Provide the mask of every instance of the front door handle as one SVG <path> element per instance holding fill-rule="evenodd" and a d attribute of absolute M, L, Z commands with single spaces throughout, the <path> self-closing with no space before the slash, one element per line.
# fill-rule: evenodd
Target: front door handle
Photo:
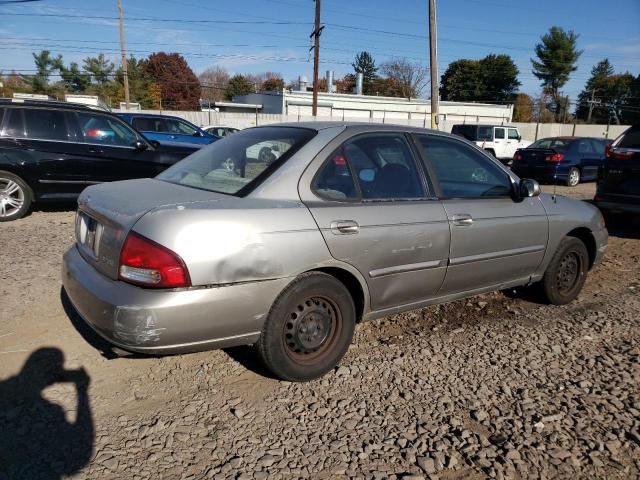
<path fill-rule="evenodd" d="M 332 233 L 336 235 L 344 235 L 357 234 L 359 230 L 359 226 L 357 222 L 352 220 L 338 220 L 336 221 L 332 221 L 330 225 Z"/>
<path fill-rule="evenodd" d="M 471 215 L 469 214 L 454 214 L 451 218 L 454 225 L 461 226 L 471 226 L 473 223 L 473 219 Z"/>
<path fill-rule="evenodd" d="M 89 148 L 88 151 L 89 153 L 96 154 L 101 154 L 105 152 L 102 149 L 98 148 Z"/>

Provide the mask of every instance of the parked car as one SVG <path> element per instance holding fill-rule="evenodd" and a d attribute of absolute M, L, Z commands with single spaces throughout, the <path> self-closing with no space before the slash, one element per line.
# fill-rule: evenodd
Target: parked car
<path fill-rule="evenodd" d="M 150 142 L 115 115 L 85 106 L 52 101 L 18 100 L 0 100 L 0 221 L 16 220 L 28 212 L 33 202 L 42 202 L 75 199 L 86 186 L 98 183 L 135 178 L 152 177 L 201 147 L 182 144 L 166 144 L 161 146 L 156 142 Z"/>
<path fill-rule="evenodd" d="M 541 194 L 535 180 L 519 179 L 503 165 L 465 140 L 440 132 L 402 126 L 315 122 L 256 127 L 238 132 L 196 152 L 153 179 L 127 181 L 90 187 L 80 196 L 75 245 L 64 254 L 63 282 L 66 293 L 82 318 L 109 342 L 126 350 L 147 353 L 166 353 L 253 343 L 269 370 L 285 380 L 300 381 L 316 378 L 335 366 L 347 350 L 357 322 L 496 290 L 537 283 L 549 303 L 566 304 L 579 295 L 588 271 L 602 260 L 608 237 L 601 214 L 593 205 L 564 197 Z M 224 167 L 228 159 L 244 158 L 256 144 L 278 144 L 281 155 L 272 163 L 258 159 L 249 160 L 243 176 Z"/>
<path fill-rule="evenodd" d="M 223 137 L 228 135 L 239 131 L 240 129 L 232 127 L 224 126 L 219 126 L 212 125 L 208 126 L 202 127 L 202 129 L 209 133 L 218 137 Z"/>
<path fill-rule="evenodd" d="M 602 211 L 613 213 L 627 213 L 640 214 L 640 125 L 634 125 L 628 129 L 607 147 L 605 160 L 599 171 L 597 186 L 594 202 Z"/>
<path fill-rule="evenodd" d="M 142 133 L 149 139 L 161 142 L 177 142 L 192 143 L 204 145 L 209 144 L 221 138 L 211 134 L 190 122 L 184 119 L 174 116 L 155 114 L 133 113 L 118 113 L 117 115 Z"/>
<path fill-rule="evenodd" d="M 508 165 L 517 149 L 526 148 L 531 142 L 523 140 L 517 127 L 510 126 L 506 126 L 467 124 L 459 124 L 452 127 L 452 134 L 461 136 L 474 143 L 481 148 L 500 160 L 504 164 Z"/>
<path fill-rule="evenodd" d="M 560 181 L 569 186 L 576 186 L 582 181 L 593 181 L 597 178 L 598 170 L 604 161 L 606 145 L 611 142 L 605 139 L 581 137 L 553 137 L 538 140 L 528 147 L 516 151 L 511 168 L 517 176 L 535 179 L 539 181 L 552 183 Z"/>

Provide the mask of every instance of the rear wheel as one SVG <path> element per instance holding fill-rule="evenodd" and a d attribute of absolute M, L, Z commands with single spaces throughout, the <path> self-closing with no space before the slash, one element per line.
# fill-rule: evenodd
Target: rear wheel
<path fill-rule="evenodd" d="M 582 241 L 573 237 L 566 237 L 561 242 L 549 265 L 541 282 L 542 291 L 545 298 L 549 303 L 557 305 L 563 305 L 571 302 L 578 296 L 586 280 L 589 262 L 588 252 L 586 247 Z"/>
<path fill-rule="evenodd" d="M 10 221 L 18 219 L 24 216 L 28 211 L 32 202 L 32 194 L 28 185 L 19 177 L 11 173 L 4 171 L 0 171 L 0 222 Z"/>
<path fill-rule="evenodd" d="M 333 368 L 341 359 L 349 347 L 354 333 L 356 317 L 354 303 L 349 292 L 341 282 L 330 275 L 319 272 L 310 272 L 300 276 L 289 285 L 274 302 L 256 346 L 261 357 L 268 369 L 281 379 L 292 381 L 307 381 L 320 377 Z"/>
<path fill-rule="evenodd" d="M 567 186 L 575 187 L 576 186 L 580 183 L 581 175 L 580 171 L 579 169 L 575 167 L 571 167 L 568 173 L 567 180 L 566 182 Z"/>

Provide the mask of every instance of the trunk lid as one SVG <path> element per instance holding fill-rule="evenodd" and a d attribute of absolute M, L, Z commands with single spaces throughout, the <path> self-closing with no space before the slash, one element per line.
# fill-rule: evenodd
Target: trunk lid
<path fill-rule="evenodd" d="M 78 213 L 76 217 L 76 240 L 79 250 L 83 257 L 99 271 L 112 279 L 118 279 L 119 258 L 120 251 L 128 233 L 139 219 L 147 213 L 157 208 L 184 205 L 196 202 L 210 202 L 237 198 L 174 184 L 154 179 L 137 179 L 96 185 L 85 189 L 78 200 Z"/>
<path fill-rule="evenodd" d="M 523 165 L 530 166 L 548 166 L 553 164 L 549 162 L 546 162 L 546 158 L 548 155 L 552 155 L 556 153 L 563 153 L 563 150 L 559 149 L 549 148 L 525 148 L 518 151 L 520 152 L 521 159 L 517 162 Z"/>

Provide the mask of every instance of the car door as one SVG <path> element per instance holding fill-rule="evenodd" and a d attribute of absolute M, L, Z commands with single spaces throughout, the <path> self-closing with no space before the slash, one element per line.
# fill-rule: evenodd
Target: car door
<path fill-rule="evenodd" d="M 78 131 L 79 145 L 84 148 L 93 165 L 93 177 L 96 182 L 105 182 L 137 178 L 155 177 L 176 160 L 172 158 L 165 158 L 157 152 L 126 123 L 117 117 L 92 111 L 74 112 L 70 122 L 76 125 Z"/>
<path fill-rule="evenodd" d="M 517 128 L 506 128 L 507 137 L 505 143 L 504 158 L 512 158 L 516 151 L 520 140 L 520 137 Z"/>
<path fill-rule="evenodd" d="M 404 132 L 377 132 L 349 136 L 338 146 L 334 145 L 322 152 L 323 165 L 302 177 L 300 190 L 301 197 L 315 218 L 332 256 L 355 267 L 366 280 L 370 291 L 372 308 L 377 311 L 415 303 L 433 295 L 438 291 L 445 275 L 450 236 L 444 208 L 427 187 Z"/>
<path fill-rule="evenodd" d="M 577 145 L 577 150 L 581 161 L 582 179 L 585 180 L 595 180 L 597 177 L 599 167 L 601 166 L 604 159 L 604 143 L 594 139 L 583 138 L 578 140 Z"/>
<path fill-rule="evenodd" d="M 451 242 L 448 267 L 445 279 L 439 293 L 443 295 L 478 290 L 521 281 L 525 283 L 541 262 L 547 246 L 548 230 L 548 221 L 546 213 L 539 198 L 513 199 L 513 182 L 505 170 L 490 158 L 463 142 L 453 138 L 435 135 L 416 135 L 417 142 L 421 149 L 426 167 L 434 181 L 436 192 L 446 212 L 451 231 Z"/>
<path fill-rule="evenodd" d="M 201 133 L 199 129 L 184 120 L 175 118 L 165 118 L 163 123 L 165 126 L 170 140 L 181 142 L 206 144 L 211 143 L 211 137 L 207 134 L 206 136 Z"/>
<path fill-rule="evenodd" d="M 493 141 L 495 156 L 498 158 L 504 158 L 508 155 L 505 154 L 507 148 L 506 141 L 506 129 L 502 127 L 494 127 L 494 141 Z"/>
<path fill-rule="evenodd" d="M 92 183 L 92 165 L 77 146 L 73 132 L 69 131 L 64 111 L 50 108 L 20 107 L 22 108 L 7 108 L 4 137 L 13 137 L 15 142 L 22 148 L 28 150 L 32 161 L 24 163 L 25 175 L 38 184 L 37 195 L 45 197 L 72 198 L 81 192 L 84 188 Z"/>

